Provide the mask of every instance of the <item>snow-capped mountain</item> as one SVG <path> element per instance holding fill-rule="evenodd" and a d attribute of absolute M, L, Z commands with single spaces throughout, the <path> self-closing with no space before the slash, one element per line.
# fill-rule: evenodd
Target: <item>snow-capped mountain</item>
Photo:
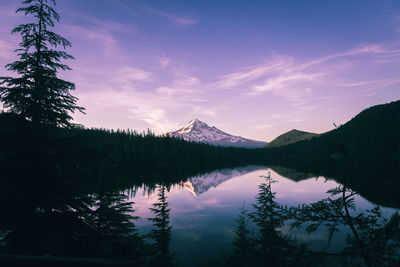
<path fill-rule="evenodd" d="M 177 138 L 181 138 L 187 141 L 199 142 L 222 146 L 244 147 L 247 148 L 257 148 L 264 147 L 267 143 L 265 142 L 248 139 L 238 136 L 234 136 L 220 130 L 213 126 L 211 127 L 205 123 L 197 119 L 192 119 L 187 125 L 180 129 L 176 131 L 168 133 L 171 136 Z"/>
<path fill-rule="evenodd" d="M 266 169 L 266 166 L 247 166 L 245 167 L 241 167 L 233 169 L 223 169 L 216 171 L 203 175 L 196 176 L 189 179 L 186 182 L 182 182 L 181 185 L 187 190 L 195 196 L 199 196 L 201 194 L 207 192 L 211 188 L 215 188 L 219 185 L 228 180 L 235 177 L 241 176 L 246 174 L 257 170 Z"/>

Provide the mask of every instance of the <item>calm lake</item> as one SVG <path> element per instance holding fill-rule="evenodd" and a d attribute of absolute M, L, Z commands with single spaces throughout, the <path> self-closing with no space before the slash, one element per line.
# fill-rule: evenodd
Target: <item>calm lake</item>
<path fill-rule="evenodd" d="M 250 212 L 254 210 L 253 205 L 261 183 L 265 182 L 264 176 L 270 171 L 272 179 L 276 181 L 272 186 L 272 191 L 276 193 L 276 201 L 281 204 L 289 206 L 295 206 L 307 203 L 315 202 L 328 197 L 327 191 L 338 186 L 338 182 L 320 177 L 312 177 L 291 175 L 292 179 L 282 176 L 275 171 L 264 166 L 249 166 L 232 169 L 224 169 L 193 177 L 184 182 L 170 186 L 166 195 L 170 210 L 170 222 L 172 226 L 171 235 L 171 251 L 176 252 L 176 258 L 182 266 L 192 266 L 198 263 L 220 257 L 229 252 L 231 248 L 234 236 L 233 232 L 240 212 L 243 207 Z M 145 219 L 154 216 L 149 209 L 158 200 L 157 192 L 149 190 L 145 185 L 129 192 L 130 200 L 134 202 L 135 215 L 143 218 L 136 223 L 140 233 L 145 234 L 151 230 L 151 223 Z M 285 226 L 282 231 L 295 237 L 300 241 L 308 242 L 313 249 L 321 249 L 327 246 L 328 232 L 324 227 L 312 233 L 308 233 L 304 230 L 291 230 Z M 346 246 L 345 242 L 346 236 L 350 232 L 347 226 L 339 227 L 340 231 L 335 234 L 330 244 L 329 251 L 335 252 Z M 356 213 L 373 208 L 375 205 L 359 195 L 355 195 Z M 390 217 L 397 209 L 382 207 L 382 214 L 386 217 Z M 257 233 L 255 224 L 249 223 L 250 232 Z"/>
<path fill-rule="evenodd" d="M 115 168 L 101 175 L 108 178 L 101 179 L 87 171 L 88 177 L 73 180 L 58 178 L 48 175 L 41 177 L 22 176 L 18 179 L 4 177 L 5 187 L 1 187 L 0 202 L 2 213 L 0 219 L 0 265 L 24 263 L 29 266 L 34 262 L 40 264 L 34 266 L 53 266 L 61 262 L 75 266 L 87 266 L 88 260 L 96 264 L 114 264 L 118 266 L 172 266 L 175 262 L 182 266 L 232 266 L 228 263 L 234 255 L 242 257 L 242 249 L 232 243 L 237 237 L 240 214 L 245 214 L 246 236 L 251 253 L 243 256 L 244 262 L 238 266 L 247 266 L 248 260 L 257 259 L 250 266 L 266 265 L 271 256 L 270 251 L 280 243 L 278 259 L 297 256 L 297 252 L 313 253 L 299 256 L 301 260 L 307 260 L 324 249 L 323 259 L 316 263 L 310 264 L 302 262 L 302 266 L 334 265 L 339 261 L 338 252 L 343 256 L 355 255 L 359 265 L 365 266 L 357 243 L 348 244 L 346 240 L 354 235 L 350 225 L 355 226 L 366 251 L 378 251 L 379 255 L 384 254 L 383 262 L 390 262 L 392 253 L 388 248 L 395 244 L 394 252 L 398 251 L 398 227 L 387 232 L 388 221 L 384 218 L 390 218 L 399 208 L 392 179 L 369 183 L 355 179 L 347 187 L 334 180 L 284 167 L 253 165 L 249 166 L 215 170 L 188 178 L 162 179 L 163 175 L 158 176 L 150 183 L 151 177 L 134 180 L 140 174 L 130 176 L 120 175 Z M 322 206 L 314 210 L 294 209 L 300 205 L 320 202 L 324 199 Z M 321 225 L 309 233 L 305 230 L 317 220 Z M 380 204 L 380 212 L 367 212 L 377 206 L 371 200 Z M 383 236 L 383 245 L 376 246 L 375 238 Z M 363 196 L 352 190 L 351 185 L 359 186 Z M 335 188 L 337 194 L 333 196 L 326 192 Z M 294 222 L 301 223 L 301 227 L 290 228 Z M 346 196 L 346 206 L 341 201 L 341 196 Z M 164 190 L 162 201 L 160 187 Z M 329 233 L 334 233 L 329 243 Z M 308 244 L 307 249 L 303 249 L 302 244 Z M 278 223 L 280 214 L 283 223 Z M 175 254 L 171 258 L 169 252 Z M 175 177 L 171 171 L 170 177 Z"/>

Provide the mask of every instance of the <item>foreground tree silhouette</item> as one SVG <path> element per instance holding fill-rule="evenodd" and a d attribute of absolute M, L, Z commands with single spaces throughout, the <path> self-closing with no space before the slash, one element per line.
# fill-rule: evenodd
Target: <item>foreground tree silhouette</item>
<path fill-rule="evenodd" d="M 289 209 L 285 206 L 283 206 L 276 201 L 275 192 L 272 191 L 272 184 L 276 182 L 271 176 L 269 171 L 266 176 L 262 176 L 266 180 L 258 186 L 258 193 L 256 197 L 256 203 L 253 205 L 254 211 L 248 214 L 243 207 L 238 219 L 234 233 L 233 248 L 226 262 L 226 266 L 314 266 L 318 258 L 313 255 L 309 249 L 307 244 L 300 242 L 284 233 L 282 229 L 287 221 L 291 220 Z M 258 234 L 251 237 L 247 222 L 247 216 L 258 227 Z"/>
<path fill-rule="evenodd" d="M 158 190 L 158 202 L 153 204 L 153 208 L 149 209 L 156 215 L 152 218 L 148 218 L 149 221 L 153 223 L 153 227 L 154 227 L 148 235 L 148 237 L 154 241 L 151 251 L 152 255 L 151 264 L 153 266 L 174 266 L 174 254 L 170 252 L 169 247 L 170 242 L 171 238 L 171 229 L 172 227 L 169 223 L 169 216 L 170 210 L 168 207 L 168 203 L 165 195 L 166 191 L 166 187 L 163 185 L 161 185 Z"/>
<path fill-rule="evenodd" d="M 19 49 L 15 50 L 18 54 L 19 60 L 6 65 L 7 70 L 17 73 L 20 77 L 0 77 L 0 100 L 4 103 L 4 107 L 9 109 L 13 112 L 17 113 L 37 124 L 49 124 L 63 126 L 69 126 L 72 118 L 69 113 L 77 110 L 83 112 L 85 108 L 75 105 L 78 99 L 70 94 L 70 91 L 75 89 L 75 84 L 58 78 L 57 75 L 60 70 L 71 70 L 68 66 L 62 63 L 62 60 L 75 59 L 64 51 L 51 49 L 61 47 L 64 49 L 71 46 L 70 42 L 61 36 L 49 29 L 55 26 L 54 21 L 59 22 L 60 17 L 57 13 L 48 3 L 56 4 L 55 0 L 26 0 L 22 2 L 27 6 L 20 8 L 15 12 L 21 12 L 27 15 L 32 15 L 36 21 L 32 23 L 22 24 L 13 29 L 12 33 L 19 33 L 22 38 Z"/>
<path fill-rule="evenodd" d="M 287 251 L 290 246 L 289 241 L 281 232 L 280 229 L 284 224 L 285 220 L 287 220 L 286 211 L 280 204 L 275 201 L 275 193 L 272 192 L 271 185 L 276 182 L 271 177 L 270 171 L 265 177 L 266 182 L 259 185 L 259 191 L 256 198 L 256 202 L 253 206 L 255 210 L 254 212 L 250 214 L 250 218 L 257 224 L 260 232 L 260 237 L 258 241 L 261 253 L 260 258 L 262 265 L 267 266 L 285 265 L 286 261 Z"/>
<path fill-rule="evenodd" d="M 257 258 L 256 247 L 256 243 L 257 239 L 251 236 L 251 233 L 248 226 L 248 220 L 249 220 L 247 212 L 243 206 L 236 222 L 234 233 L 234 238 L 232 242 L 232 251 L 228 257 L 226 264 L 226 266 L 258 266 Z"/>
<path fill-rule="evenodd" d="M 340 226 L 344 226 L 351 231 L 347 234 L 346 242 L 349 246 L 344 248 L 341 252 L 335 254 L 331 253 L 326 255 L 334 256 L 337 258 L 342 258 L 343 262 L 352 266 L 399 266 L 400 262 L 400 214 L 397 212 L 393 213 L 390 218 L 386 218 L 379 207 L 377 206 L 372 209 L 361 212 L 357 210 L 354 197 L 358 194 L 344 185 L 339 185 L 338 187 L 328 190 L 330 197 L 323 199 L 319 201 L 291 209 L 291 216 L 294 220 L 291 225 L 292 228 L 298 228 L 307 223 L 306 230 L 308 233 L 316 231 L 319 227 L 324 226 L 328 229 L 328 245 L 329 245 L 335 233 L 340 231 Z"/>
<path fill-rule="evenodd" d="M 99 254 L 95 256 L 106 257 L 114 257 L 135 259 L 139 261 L 143 260 L 144 248 L 144 242 L 137 231 L 135 223 L 141 217 L 130 215 L 136 211 L 132 208 L 133 202 L 128 201 L 128 196 L 120 192 L 107 191 L 90 195 L 91 204 L 88 211 L 81 216 L 87 225 L 91 227 L 96 234 L 94 239 L 97 248 L 95 252 Z"/>

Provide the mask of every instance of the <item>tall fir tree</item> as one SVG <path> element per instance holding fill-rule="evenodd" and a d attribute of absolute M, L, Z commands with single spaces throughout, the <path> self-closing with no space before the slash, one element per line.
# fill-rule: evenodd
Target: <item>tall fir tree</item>
<path fill-rule="evenodd" d="M 248 214 L 243 205 L 243 206 L 236 222 L 234 233 L 234 238 L 232 242 L 232 251 L 227 259 L 226 266 L 259 266 L 257 260 L 257 256 L 255 248 L 256 246 L 256 240 L 254 237 L 250 236 L 250 232 L 248 224 Z"/>
<path fill-rule="evenodd" d="M 68 40 L 51 30 L 60 19 L 58 13 L 52 8 L 51 4 L 56 5 L 55 0 L 25 0 L 23 3 L 25 7 L 18 8 L 16 12 L 21 12 L 27 15 L 32 15 L 36 22 L 18 25 L 11 33 L 19 33 L 22 38 L 19 49 L 15 51 L 20 59 L 5 66 L 7 70 L 17 73 L 19 77 L 0 77 L 0 99 L 3 103 L 3 106 L 11 111 L 19 114 L 37 124 L 48 124 L 62 126 L 69 126 L 72 119 L 70 114 L 77 110 L 83 113 L 85 108 L 75 105 L 78 99 L 70 94 L 70 91 L 75 89 L 74 83 L 57 78 L 58 71 L 71 70 L 69 66 L 62 63 L 63 60 L 74 59 L 73 56 L 63 51 L 72 45 Z M 63 50 L 55 50 L 61 46 Z"/>
<path fill-rule="evenodd" d="M 148 237 L 154 241 L 152 248 L 152 257 L 150 265 L 155 266 L 175 266 L 174 254 L 170 252 L 169 246 L 171 239 L 171 229 L 172 227 L 169 222 L 169 216 L 170 210 L 168 207 L 167 197 L 165 196 L 166 192 L 166 185 L 160 185 L 158 192 L 158 202 L 154 203 L 152 208 L 149 209 L 156 215 L 152 218 L 148 218 L 149 221 L 153 223 L 153 227 L 154 227 L 148 235 Z"/>
<path fill-rule="evenodd" d="M 253 203 L 254 211 L 250 214 L 250 218 L 257 224 L 260 234 L 260 236 L 257 241 L 259 249 L 259 265 L 266 266 L 286 266 L 290 265 L 288 259 L 288 248 L 290 244 L 289 240 L 282 234 L 281 229 L 284 225 L 284 221 L 288 219 L 285 208 L 276 201 L 275 192 L 272 192 L 271 185 L 277 181 L 272 179 L 270 171 L 265 177 L 266 183 L 260 183 L 255 205 Z"/>

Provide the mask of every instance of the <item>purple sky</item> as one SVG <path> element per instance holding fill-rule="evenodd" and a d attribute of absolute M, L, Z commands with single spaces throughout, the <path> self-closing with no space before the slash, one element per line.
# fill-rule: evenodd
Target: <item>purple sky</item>
<path fill-rule="evenodd" d="M 76 84 L 75 95 L 80 99 L 79 104 L 86 108 L 87 115 L 75 114 L 75 121 L 88 127 L 147 129 L 160 133 L 178 129 L 193 118 L 197 118 L 232 134 L 270 142 L 276 136 L 294 128 L 312 132 L 323 132 L 333 128 L 333 122 L 343 124 L 367 107 L 400 99 L 400 0 L 288 1 L 197 1 L 191 0 L 165 1 L 91 0 L 58 0 L 56 8 L 62 19 L 55 30 L 71 41 L 74 46 L 67 51 L 77 59 L 68 63 L 74 70 L 60 75 Z M 0 67 L 16 59 L 13 51 L 20 40 L 20 36 L 9 33 L 15 26 L 30 19 L 14 12 L 20 1 L 2 0 L 0 4 Z M 0 75 L 11 74 L 0 68 Z"/>

